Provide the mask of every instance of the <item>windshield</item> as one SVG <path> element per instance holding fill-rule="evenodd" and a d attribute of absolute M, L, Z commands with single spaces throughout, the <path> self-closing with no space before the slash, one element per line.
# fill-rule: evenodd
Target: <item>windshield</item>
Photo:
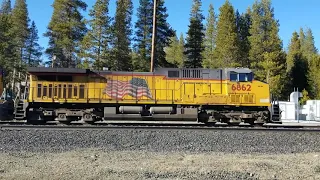
<path fill-rule="evenodd" d="M 253 74 L 251 73 L 241 73 L 231 72 L 230 75 L 230 81 L 246 82 L 251 82 L 253 79 Z"/>

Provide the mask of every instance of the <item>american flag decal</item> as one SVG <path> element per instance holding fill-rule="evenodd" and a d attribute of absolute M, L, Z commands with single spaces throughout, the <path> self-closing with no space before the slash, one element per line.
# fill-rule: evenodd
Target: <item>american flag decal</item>
<path fill-rule="evenodd" d="M 145 96 L 151 99 L 152 99 L 152 95 L 150 91 L 147 83 L 145 79 L 137 78 L 133 78 L 129 81 L 109 80 L 108 79 L 107 86 L 105 92 L 106 94 L 112 98 L 122 99 L 125 95 L 129 95 L 135 98 L 140 98 L 143 96 Z"/>

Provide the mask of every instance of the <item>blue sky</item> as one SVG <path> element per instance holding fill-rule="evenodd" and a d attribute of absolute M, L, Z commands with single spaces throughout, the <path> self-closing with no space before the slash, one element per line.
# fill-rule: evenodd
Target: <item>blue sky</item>
<path fill-rule="evenodd" d="M 289 42 L 292 34 L 295 31 L 299 31 L 299 27 L 309 27 L 312 29 L 315 39 L 316 47 L 320 50 L 320 25 L 319 21 L 320 17 L 319 9 L 320 5 L 320 0 L 314 0 L 303 1 L 295 0 L 273 0 L 272 3 L 275 10 L 275 17 L 280 21 L 280 30 L 279 34 L 285 48 L 287 48 Z M 52 5 L 55 0 L 27 0 L 30 19 L 35 21 L 38 29 L 40 38 L 39 42 L 43 47 L 47 47 L 48 39 L 43 36 L 44 31 L 45 32 L 53 11 Z M 165 3 L 169 14 L 168 21 L 172 27 L 176 30 L 178 34 L 187 32 L 189 21 L 189 16 L 192 3 L 192 0 L 166 0 Z M 214 4 L 215 12 L 219 14 L 219 8 L 226 0 L 202 0 L 202 6 L 203 14 L 207 17 L 208 8 L 210 3 Z M 246 9 L 253 4 L 254 0 L 229 0 L 235 8 L 244 13 Z M 139 4 L 139 0 L 133 0 L 134 5 L 133 26 L 136 19 L 136 11 Z M 116 0 L 110 0 L 110 15 L 113 16 L 115 12 L 115 4 Z M 91 9 L 96 0 L 84 0 L 88 6 L 85 16 L 87 16 L 88 10 Z"/>

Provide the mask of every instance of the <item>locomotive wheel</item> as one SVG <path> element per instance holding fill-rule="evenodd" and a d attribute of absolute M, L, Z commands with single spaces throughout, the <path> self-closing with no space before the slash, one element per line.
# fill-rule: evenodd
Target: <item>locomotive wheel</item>
<path fill-rule="evenodd" d="M 91 114 L 84 114 L 82 120 L 83 118 L 83 121 L 89 124 L 91 124 L 95 122 L 96 120 L 95 116 L 94 116 Z"/>
<path fill-rule="evenodd" d="M 58 114 L 57 120 L 61 123 L 63 124 L 67 124 L 67 125 L 71 123 L 71 120 L 65 116 L 67 115 L 65 114 Z"/>

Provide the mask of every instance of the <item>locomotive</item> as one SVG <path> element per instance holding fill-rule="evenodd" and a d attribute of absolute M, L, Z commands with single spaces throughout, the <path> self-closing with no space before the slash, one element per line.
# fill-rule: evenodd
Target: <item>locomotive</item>
<path fill-rule="evenodd" d="M 18 103 L 15 114 L 15 120 L 27 120 L 29 123 L 55 121 L 63 123 L 70 123 L 76 121 L 87 123 L 93 123 L 99 121 L 117 120 L 136 121 L 193 121 L 201 123 L 214 123 L 219 122 L 231 124 L 247 123 L 252 124 L 281 123 L 280 119 L 271 102 L 271 96 L 268 84 L 254 79 L 254 72 L 247 68 L 227 68 L 213 69 L 191 68 L 160 68 L 152 72 L 125 72 L 104 70 L 102 71 L 86 69 L 68 68 L 31 67 L 27 68 L 28 76 L 27 97 Z"/>

